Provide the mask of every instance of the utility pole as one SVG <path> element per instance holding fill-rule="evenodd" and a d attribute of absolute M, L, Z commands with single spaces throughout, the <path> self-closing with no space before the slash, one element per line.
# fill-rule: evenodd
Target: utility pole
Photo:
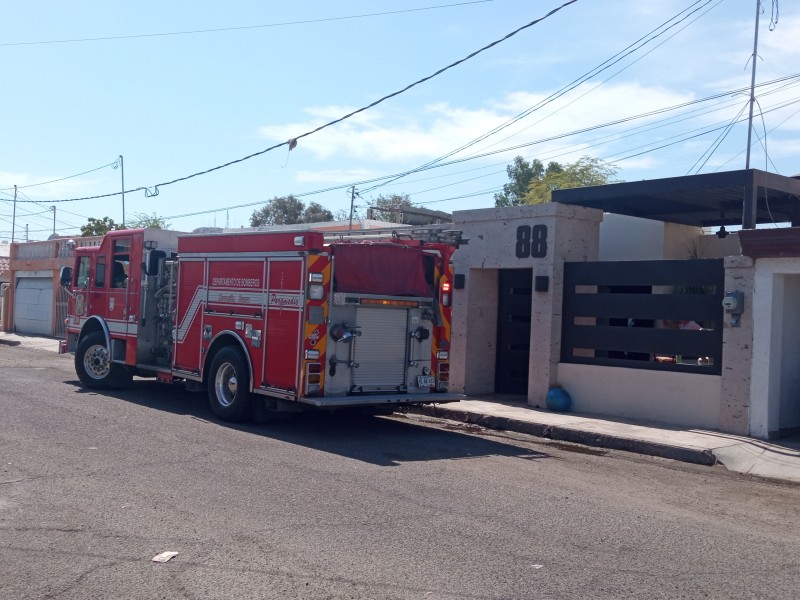
<path fill-rule="evenodd" d="M 121 185 L 122 187 L 121 191 L 122 203 L 122 224 L 124 229 L 125 223 L 125 195 L 124 172 L 124 167 L 123 156 L 119 154 L 119 162 L 121 173 Z"/>
<path fill-rule="evenodd" d="M 751 140 L 752 132 L 752 125 L 755 97 L 754 92 L 756 73 L 756 65 L 757 57 L 759 20 L 761 8 L 761 0 L 756 0 L 756 16 L 755 23 L 754 46 L 752 57 L 752 70 L 750 96 L 750 100 L 748 128 L 746 155 L 746 169 L 750 169 Z"/>
<path fill-rule="evenodd" d="M 11 242 L 14 243 L 15 239 L 15 218 L 16 212 L 17 190 L 17 185 L 14 185 L 13 211 L 12 212 L 12 237 Z"/>
<path fill-rule="evenodd" d="M 55 236 L 56 232 L 56 206 L 54 205 L 50 207 L 53 212 L 53 236 Z"/>
<path fill-rule="evenodd" d="M 351 191 L 351 201 L 350 210 L 349 227 L 349 231 L 352 231 L 353 225 L 354 197 L 355 199 L 355 186 L 352 186 Z"/>

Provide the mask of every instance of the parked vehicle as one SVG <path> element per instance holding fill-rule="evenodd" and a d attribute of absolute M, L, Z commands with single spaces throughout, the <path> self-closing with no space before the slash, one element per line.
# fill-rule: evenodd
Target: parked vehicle
<path fill-rule="evenodd" d="M 74 353 L 76 373 L 84 386 L 95 389 L 123 387 L 135 375 L 170 383 L 183 382 L 191 389 L 206 389 L 212 410 L 222 420 L 241 421 L 257 414 L 313 408 L 384 407 L 457 401 L 462 396 L 448 392 L 452 285 L 451 256 L 461 240 L 459 232 L 441 230 L 385 231 L 361 239 L 342 235 L 327 240 L 320 231 L 184 234 L 156 229 L 109 231 L 98 246 L 75 249 L 75 267 L 62 270 L 61 280 L 71 294 L 62 352 Z"/>

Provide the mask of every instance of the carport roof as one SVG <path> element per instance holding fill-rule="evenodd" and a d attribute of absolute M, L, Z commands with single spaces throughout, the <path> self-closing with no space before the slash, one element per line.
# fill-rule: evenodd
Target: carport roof
<path fill-rule="evenodd" d="M 771 223 L 790 222 L 794 225 L 800 225 L 800 178 L 783 176 L 755 169 L 628 182 L 581 188 L 553 190 L 552 201 L 562 203 L 600 209 L 606 212 L 702 227 L 716 227 L 722 225 L 740 225 L 752 227 L 756 223 Z M 754 212 L 752 198 L 757 199 Z"/>

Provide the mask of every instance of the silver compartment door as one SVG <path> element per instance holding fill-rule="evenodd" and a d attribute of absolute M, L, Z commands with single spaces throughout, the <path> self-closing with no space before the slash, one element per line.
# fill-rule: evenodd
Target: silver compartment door
<path fill-rule="evenodd" d="M 398 390 L 405 386 L 405 368 L 408 338 L 408 309 L 388 308 L 377 308 L 360 306 L 357 311 L 356 322 L 362 334 L 354 339 L 354 360 L 359 366 L 353 370 L 353 383 L 364 391 L 387 391 Z"/>

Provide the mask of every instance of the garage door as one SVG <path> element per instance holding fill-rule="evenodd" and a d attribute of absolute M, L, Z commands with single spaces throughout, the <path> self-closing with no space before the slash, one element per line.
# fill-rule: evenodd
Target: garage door
<path fill-rule="evenodd" d="M 18 278 L 15 291 L 13 311 L 14 315 L 14 330 L 18 333 L 52 336 L 53 302 L 53 278 L 44 278 L 32 277 L 30 278 Z"/>

